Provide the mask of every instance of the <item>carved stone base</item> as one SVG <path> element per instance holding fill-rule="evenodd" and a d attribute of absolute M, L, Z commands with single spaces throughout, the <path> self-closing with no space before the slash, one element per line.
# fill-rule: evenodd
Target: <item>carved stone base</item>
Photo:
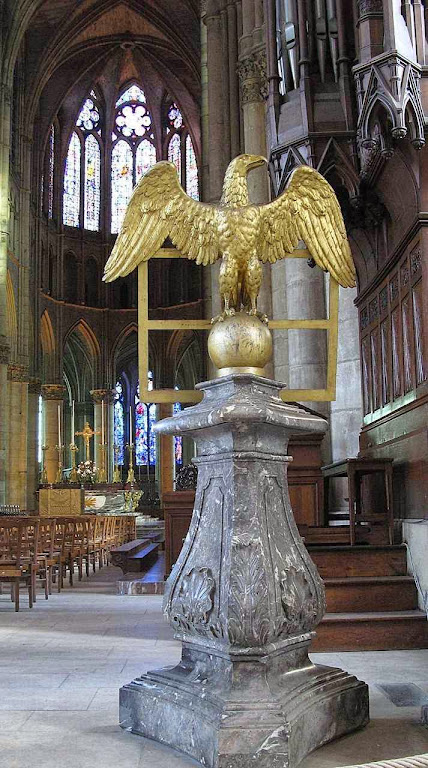
<path fill-rule="evenodd" d="M 150 672 L 120 690 L 120 726 L 133 732 L 167 744 L 187 754 L 209 768 L 286 768 L 297 765 L 310 751 L 333 739 L 368 724 L 368 690 L 366 685 L 339 669 L 308 664 L 305 643 L 299 655 L 299 648 L 274 652 L 268 656 L 237 661 L 203 652 L 184 644 L 181 664 L 174 668 Z M 296 672 L 295 664 L 306 664 Z"/>
<path fill-rule="evenodd" d="M 287 768 L 295 765 L 313 748 L 368 723 L 368 686 L 339 669 L 313 665 L 308 659 L 308 647 L 325 609 L 324 586 L 300 538 L 290 508 L 287 480 L 287 447 L 290 434 L 302 431 L 325 431 L 326 421 L 279 400 L 280 384 L 256 376 L 240 374 L 226 377 L 200 386 L 206 394 L 202 403 L 158 424 L 159 432 L 191 435 L 198 443 L 198 478 L 192 522 L 182 550 L 165 587 L 164 610 L 183 645 L 182 661 L 177 667 L 150 672 L 120 690 L 120 726 L 177 748 L 211 768 Z"/>

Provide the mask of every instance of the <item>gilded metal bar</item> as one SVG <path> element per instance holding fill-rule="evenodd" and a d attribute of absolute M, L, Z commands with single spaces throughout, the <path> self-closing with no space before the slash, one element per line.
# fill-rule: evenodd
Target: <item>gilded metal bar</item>
<path fill-rule="evenodd" d="M 331 320 L 331 324 L 328 335 L 327 366 L 327 390 L 333 393 L 331 399 L 334 400 L 336 396 L 337 351 L 338 347 L 338 320 L 339 298 L 339 284 L 330 275 L 329 288 L 329 316 Z"/>
<path fill-rule="evenodd" d="M 149 361 L 148 318 L 148 261 L 140 262 L 138 266 L 138 349 L 139 371 L 139 378 L 140 382 L 146 382 L 148 377 Z"/>
<path fill-rule="evenodd" d="M 326 401 L 334 400 L 336 395 L 336 378 L 338 335 L 338 309 L 339 285 L 330 275 L 329 296 L 329 317 L 325 319 L 317 319 L 305 320 L 301 319 L 285 320 L 278 319 L 269 321 L 269 328 L 273 330 L 289 329 L 324 330 L 328 331 L 327 362 L 327 387 L 323 389 L 283 389 L 280 396 L 285 402 Z M 203 319 L 149 320 L 148 299 L 148 262 L 141 262 L 139 266 L 138 291 L 138 315 L 139 329 L 138 333 L 139 373 L 140 382 L 147 381 L 149 366 L 149 331 L 158 330 L 210 330 L 211 321 Z M 195 390 L 184 390 L 162 389 L 148 390 L 140 387 L 140 397 L 142 401 L 156 403 L 171 403 L 194 404 L 201 401 L 202 397 L 201 393 Z M 174 248 L 162 248 L 153 258 L 180 258 L 180 253 Z M 305 249 L 297 249 L 288 257 L 297 258 L 309 258 L 311 254 Z"/>
<path fill-rule="evenodd" d="M 151 390 L 141 389 L 139 394 L 141 402 L 158 403 L 171 403 L 179 402 L 183 404 L 196 403 L 200 402 L 203 396 L 199 391 L 195 390 L 156 389 Z"/>
<path fill-rule="evenodd" d="M 199 330 L 209 330 L 212 326 L 210 320 L 199 319 L 191 319 L 187 320 L 177 319 L 175 320 L 148 320 L 146 323 L 148 330 L 180 330 L 184 329 Z"/>
<path fill-rule="evenodd" d="M 313 320 L 295 319 L 293 320 L 269 320 L 268 326 L 271 330 L 284 329 L 314 329 L 329 330 L 331 326 L 331 320 L 329 319 L 318 320 L 312 319 Z"/>
<path fill-rule="evenodd" d="M 327 388 L 325 389 L 283 389 L 280 393 L 281 399 L 285 402 L 293 402 L 316 401 L 320 402 L 331 401 L 334 397 L 335 392 L 333 392 Z"/>

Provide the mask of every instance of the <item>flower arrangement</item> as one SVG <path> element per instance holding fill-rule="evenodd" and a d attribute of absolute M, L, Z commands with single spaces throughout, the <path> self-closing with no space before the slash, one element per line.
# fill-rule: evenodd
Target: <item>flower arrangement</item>
<path fill-rule="evenodd" d="M 79 462 L 77 468 L 77 472 L 79 480 L 84 483 L 96 483 L 96 474 L 97 470 L 94 461 L 90 460 Z"/>

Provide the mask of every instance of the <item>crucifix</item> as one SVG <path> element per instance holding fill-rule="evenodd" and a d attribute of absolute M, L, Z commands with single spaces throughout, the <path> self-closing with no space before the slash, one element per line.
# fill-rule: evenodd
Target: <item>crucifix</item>
<path fill-rule="evenodd" d="M 99 435 L 101 431 L 96 431 L 92 430 L 88 422 L 86 422 L 82 431 L 83 432 L 75 432 L 75 436 L 82 436 L 85 444 L 85 461 L 90 461 L 90 451 L 89 442 L 91 438 L 95 435 Z"/>

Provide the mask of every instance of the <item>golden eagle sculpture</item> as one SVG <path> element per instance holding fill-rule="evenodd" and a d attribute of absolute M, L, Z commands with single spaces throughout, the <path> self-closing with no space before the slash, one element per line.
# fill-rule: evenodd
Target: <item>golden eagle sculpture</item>
<path fill-rule="evenodd" d="M 223 306 L 222 319 L 243 309 L 251 315 L 258 315 L 257 300 L 262 280 L 262 263 L 274 263 L 290 254 L 300 241 L 304 241 L 314 261 L 344 287 L 355 286 L 355 271 L 340 208 L 334 190 L 317 171 L 307 166 L 298 167 L 292 173 L 286 190 L 272 202 L 262 205 L 249 204 L 247 181 L 248 172 L 266 163 L 266 159 L 258 155 L 244 154 L 235 158 L 227 168 L 220 202 L 215 205 L 206 204 L 189 197 L 180 185 L 175 165 L 170 162 L 159 162 L 144 175 L 133 192 L 120 233 L 105 268 L 104 280 L 109 281 L 128 274 L 142 261 L 148 260 L 157 252 L 168 236 L 183 256 L 206 266 L 221 258 L 219 285 Z"/>

